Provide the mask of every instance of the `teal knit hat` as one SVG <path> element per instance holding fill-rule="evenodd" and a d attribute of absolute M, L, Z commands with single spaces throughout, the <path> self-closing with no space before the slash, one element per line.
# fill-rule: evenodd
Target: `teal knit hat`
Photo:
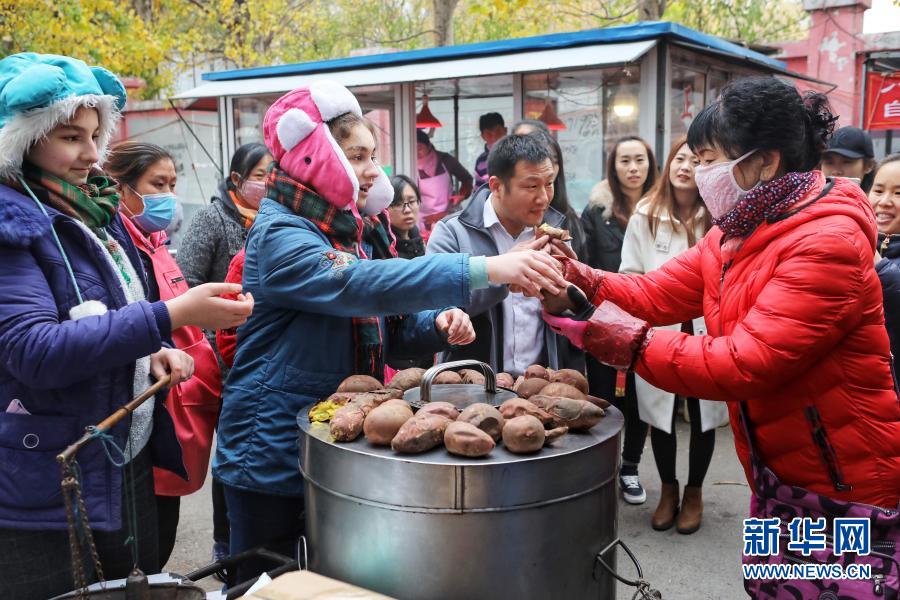
<path fill-rule="evenodd" d="M 20 175 L 23 158 L 31 147 L 59 125 L 71 119 L 80 107 L 90 107 L 98 110 L 100 126 L 98 150 L 102 159 L 126 101 L 126 93 L 122 83 L 113 73 L 101 67 L 90 67 L 83 61 L 65 56 L 31 53 L 19 53 L 0 60 L 0 178 Z"/>

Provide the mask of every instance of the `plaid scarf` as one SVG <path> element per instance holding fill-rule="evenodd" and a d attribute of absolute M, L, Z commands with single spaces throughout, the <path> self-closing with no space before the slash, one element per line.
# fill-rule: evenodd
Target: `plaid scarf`
<path fill-rule="evenodd" d="M 714 222 L 723 232 L 726 238 L 745 237 L 764 221 L 779 216 L 805 196 L 817 180 L 817 172 L 791 172 L 777 179 L 753 189 L 743 197 L 733 209 Z"/>
<path fill-rule="evenodd" d="M 78 218 L 102 239 L 106 238 L 105 228 L 111 221 L 118 209 L 119 195 L 116 181 L 103 175 L 98 171 L 92 172 L 84 185 L 76 186 L 56 177 L 29 163 L 24 163 L 23 168 L 24 178 L 30 183 L 34 183 L 48 193 L 50 204 L 65 214 Z"/>
<path fill-rule="evenodd" d="M 267 197 L 289 208 L 293 213 L 310 221 L 325 234 L 334 249 L 368 259 L 360 245 L 363 238 L 373 246 L 372 258 L 378 259 L 397 257 L 396 251 L 387 228 L 387 214 L 362 219 L 350 211 L 338 209 L 311 189 L 303 185 L 275 166 L 267 177 Z M 352 317 L 355 363 L 355 374 L 366 374 L 383 381 L 384 373 L 383 338 L 380 319 L 376 317 Z"/>

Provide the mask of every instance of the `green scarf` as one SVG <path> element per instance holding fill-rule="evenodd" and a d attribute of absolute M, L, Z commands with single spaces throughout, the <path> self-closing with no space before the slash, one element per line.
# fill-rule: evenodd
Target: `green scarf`
<path fill-rule="evenodd" d="M 120 199 L 116 181 L 102 175 L 89 176 L 87 182 L 80 186 L 73 185 L 26 162 L 22 167 L 25 179 L 36 184 L 49 192 L 51 204 L 57 208 L 70 207 L 69 214 L 73 210 L 80 220 L 104 240 L 106 236 L 103 230 L 111 221 L 117 211 Z"/>

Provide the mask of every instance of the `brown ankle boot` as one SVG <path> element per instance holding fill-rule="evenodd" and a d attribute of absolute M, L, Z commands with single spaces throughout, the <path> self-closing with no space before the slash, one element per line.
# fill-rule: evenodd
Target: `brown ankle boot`
<path fill-rule="evenodd" d="M 702 497 L 702 488 L 691 486 L 685 486 L 681 507 L 681 511 L 678 516 L 676 530 L 682 534 L 691 534 L 697 531 L 701 525 L 703 508 Z"/>
<path fill-rule="evenodd" d="M 675 520 L 679 510 L 679 485 L 676 479 L 676 483 L 671 484 L 662 483 L 660 500 L 652 518 L 651 524 L 654 530 L 663 531 L 669 529 L 675 524 Z"/>

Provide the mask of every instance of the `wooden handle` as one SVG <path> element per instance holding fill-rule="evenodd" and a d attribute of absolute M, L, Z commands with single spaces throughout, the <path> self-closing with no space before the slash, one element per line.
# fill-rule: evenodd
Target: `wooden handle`
<path fill-rule="evenodd" d="M 167 374 L 146 389 L 141 394 L 125 405 L 121 407 L 85 434 L 56 457 L 58 462 L 64 463 L 72 459 L 77 452 L 95 436 L 96 432 L 105 432 L 117 424 L 126 416 L 131 413 L 147 400 L 155 395 L 170 383 L 172 377 Z"/>

